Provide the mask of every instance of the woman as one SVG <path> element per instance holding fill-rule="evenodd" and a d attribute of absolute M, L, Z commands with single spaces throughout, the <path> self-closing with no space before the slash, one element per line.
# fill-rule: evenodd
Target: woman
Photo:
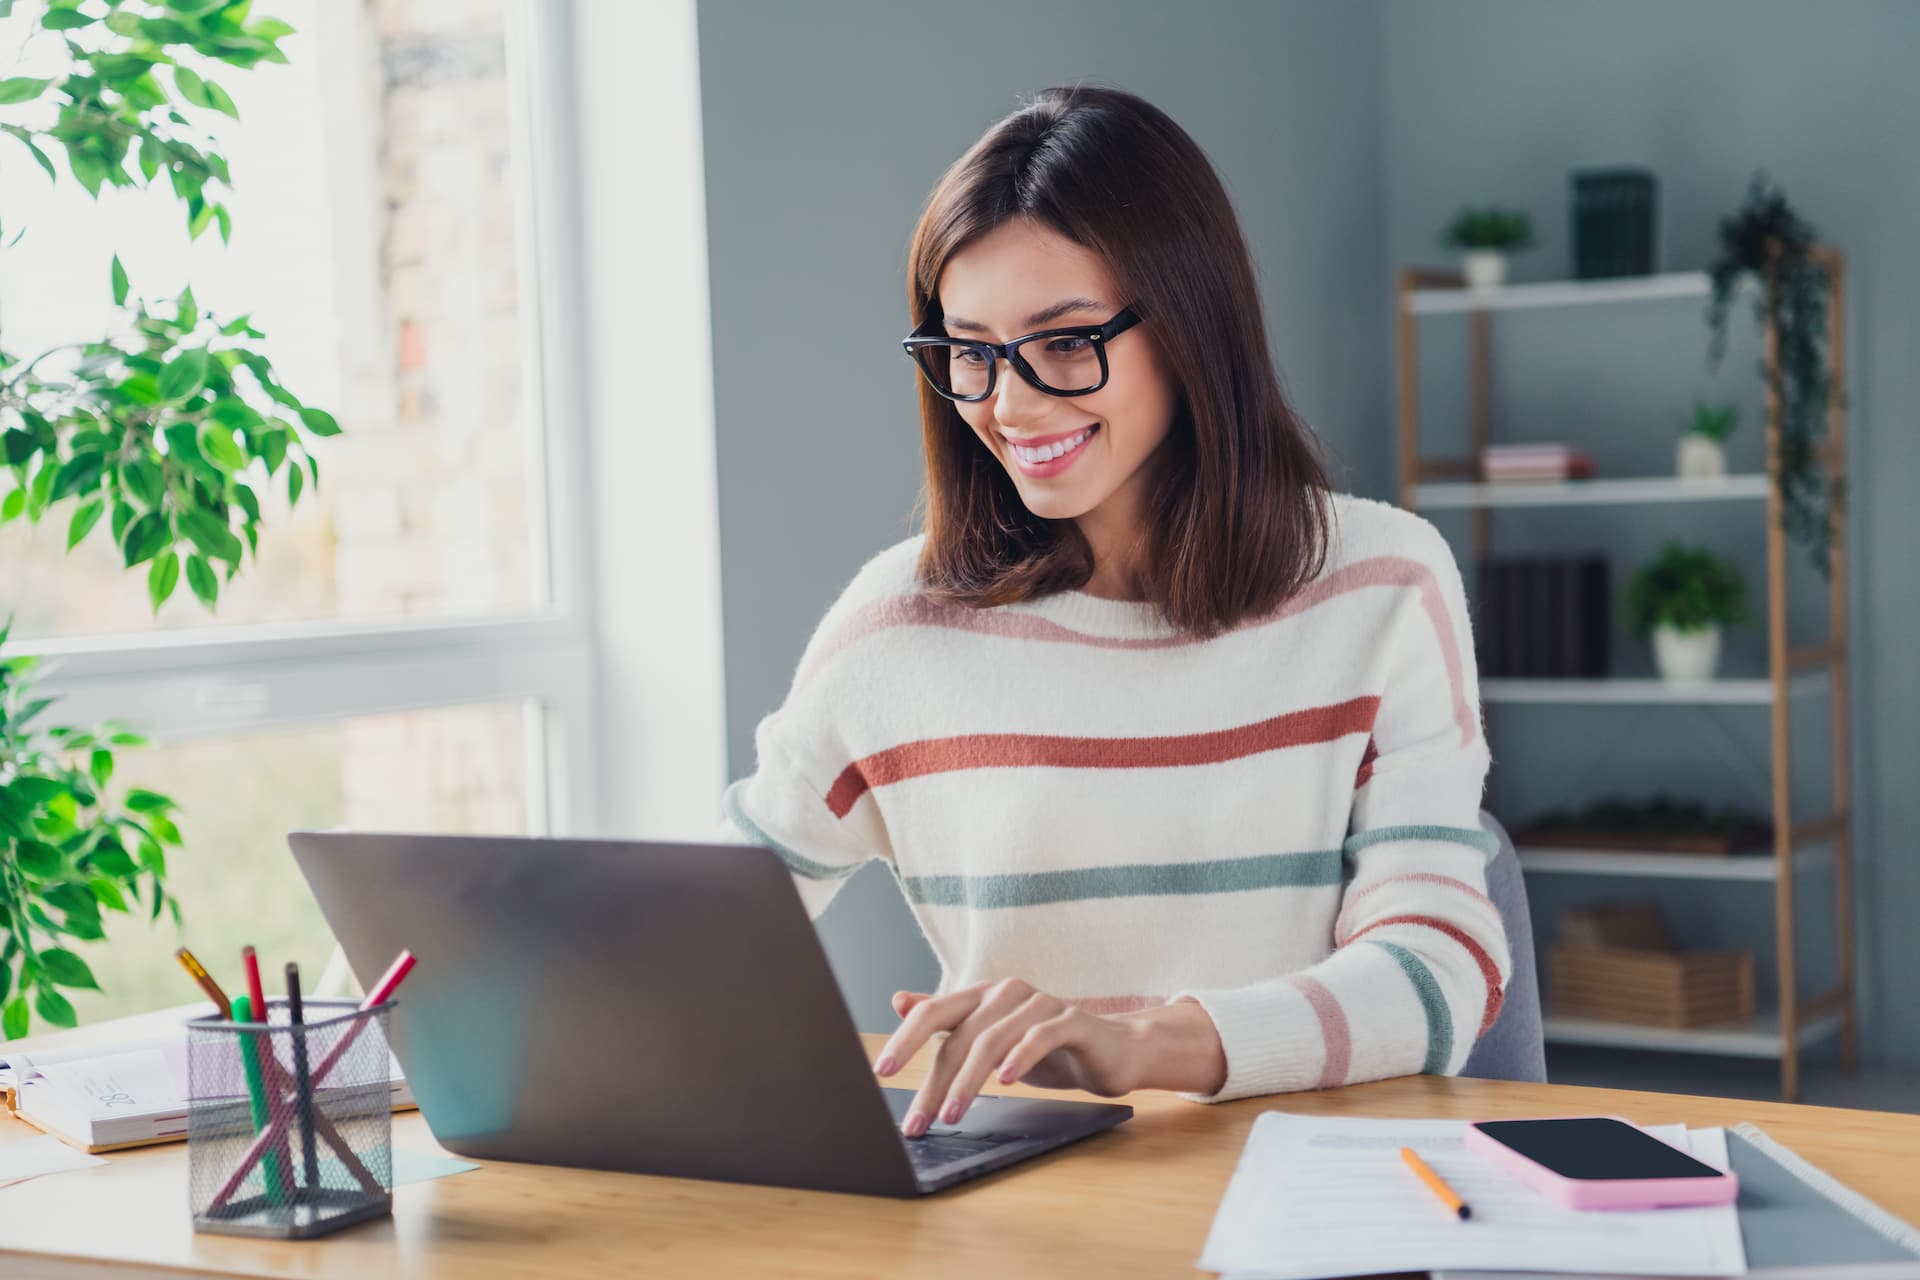
<path fill-rule="evenodd" d="M 945 1032 L 903 1131 L 957 1122 L 988 1079 L 1116 1094 L 1153 1087 L 1208 1101 L 1458 1068 L 1497 1013 L 1510 961 L 1482 868 L 1497 844 L 1476 822 L 1487 761 L 1462 584 L 1448 546 L 1428 522 L 1395 507 L 1330 492 L 1313 436 L 1284 400 L 1270 360 L 1251 261 L 1225 192 L 1201 150 L 1169 117 L 1137 97 L 1107 88 L 1052 88 L 990 130 L 937 184 L 914 235 L 907 275 L 926 464 L 924 532 L 880 553 L 858 573 L 812 635 L 785 703 L 757 727 L 757 772 L 727 789 L 729 832 L 780 852 L 814 916 L 864 861 L 887 859 L 944 970 L 939 993 L 897 993 L 901 1023 L 875 1064 L 884 1077 Z"/>

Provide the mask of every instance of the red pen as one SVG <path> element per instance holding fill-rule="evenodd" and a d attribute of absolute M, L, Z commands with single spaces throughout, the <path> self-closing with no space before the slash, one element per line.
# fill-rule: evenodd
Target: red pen
<path fill-rule="evenodd" d="M 402 950 L 387 970 L 369 991 L 359 1007 L 361 1011 L 370 1010 L 386 1002 L 415 965 L 416 959 L 410 951 Z M 355 1041 L 366 1024 L 364 1020 L 350 1023 L 330 1052 L 322 1060 L 313 1072 L 315 1087 L 319 1087 Z"/>
<path fill-rule="evenodd" d="M 266 1023 L 270 1021 L 269 1008 L 265 994 L 255 948 L 249 944 L 242 947 L 243 970 L 254 1018 L 257 1022 Z"/>

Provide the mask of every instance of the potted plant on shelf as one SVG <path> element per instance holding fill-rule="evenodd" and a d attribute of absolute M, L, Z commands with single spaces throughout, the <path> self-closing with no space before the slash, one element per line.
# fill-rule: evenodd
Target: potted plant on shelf
<path fill-rule="evenodd" d="M 1630 578 L 1625 594 L 1630 623 L 1636 635 L 1651 639 L 1657 668 L 1662 679 L 1671 682 L 1711 680 L 1717 668 L 1724 628 L 1748 622 L 1745 580 L 1733 564 L 1705 547 L 1669 542 Z"/>
<path fill-rule="evenodd" d="M 1757 281 L 1755 309 L 1759 321 L 1774 328 L 1777 359 L 1760 367 L 1771 395 L 1769 426 L 1778 427 L 1777 463 L 1771 468 L 1781 504 L 1781 524 L 1787 537 L 1808 547 L 1816 568 L 1829 573 L 1831 531 L 1845 510 L 1845 487 L 1837 478 L 1830 483 L 1821 462 L 1830 404 L 1844 404 L 1843 388 L 1833 386 L 1827 330 L 1830 283 L 1829 271 L 1815 258 L 1816 232 L 1762 173 L 1756 173 L 1741 208 L 1718 224 L 1720 252 L 1709 269 L 1713 292 L 1707 314 L 1711 335 L 1709 365 L 1717 364 L 1724 353 L 1728 310 L 1743 279 Z"/>
<path fill-rule="evenodd" d="M 1483 208 L 1462 207 L 1443 236 L 1443 245 L 1460 253 L 1463 273 L 1470 288 L 1481 289 L 1498 287 L 1506 281 L 1507 253 L 1529 247 L 1532 242 L 1530 217 L 1526 212 L 1491 206 Z"/>
<path fill-rule="evenodd" d="M 1732 404 L 1710 404 L 1696 401 L 1692 414 L 1678 442 L 1676 464 L 1677 473 L 1681 478 L 1698 479 L 1723 477 L 1726 473 L 1725 442 L 1737 427 L 1739 419 L 1738 407 Z"/>

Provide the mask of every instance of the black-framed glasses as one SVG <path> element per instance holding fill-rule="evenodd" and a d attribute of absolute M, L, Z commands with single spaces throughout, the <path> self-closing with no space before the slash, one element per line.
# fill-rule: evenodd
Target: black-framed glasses
<path fill-rule="evenodd" d="M 917 327 L 901 344 L 937 393 L 956 402 L 982 401 L 994 392 L 998 360 L 1003 358 L 1033 387 L 1052 396 L 1081 396 L 1100 390 L 1110 376 L 1106 345 L 1140 320 L 1130 308 L 1124 308 L 1104 324 L 1047 329 L 1012 339 L 1002 344 L 953 338 L 944 334 L 920 332 L 933 322 Z"/>

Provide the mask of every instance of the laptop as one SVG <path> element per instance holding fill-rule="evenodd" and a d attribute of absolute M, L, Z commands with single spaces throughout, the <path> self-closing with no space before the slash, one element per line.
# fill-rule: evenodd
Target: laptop
<path fill-rule="evenodd" d="M 292 852 L 355 973 L 366 983 L 404 947 L 418 958 L 389 1019 L 393 1047 L 430 1129 L 447 1150 L 469 1157 L 890 1196 L 932 1193 L 1112 1127 L 1133 1114 L 1128 1105 L 981 1096 L 957 1126 L 939 1125 L 911 1141 L 898 1131 L 913 1091 L 881 1087 L 785 864 L 770 850 L 753 846 L 574 839 L 298 831 L 288 835 Z"/>

